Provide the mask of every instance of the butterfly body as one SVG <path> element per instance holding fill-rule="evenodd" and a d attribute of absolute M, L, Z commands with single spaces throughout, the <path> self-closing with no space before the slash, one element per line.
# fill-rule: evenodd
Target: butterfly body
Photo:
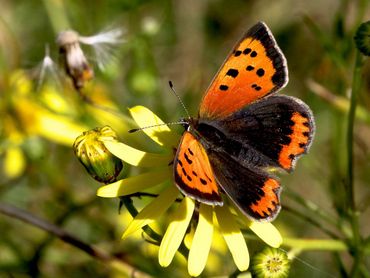
<path fill-rule="evenodd" d="M 311 109 L 299 99 L 287 96 L 272 94 L 287 84 L 288 79 L 286 61 L 267 26 L 262 21 L 251 28 L 231 52 L 205 94 L 201 104 L 198 118 L 187 120 L 187 125 L 175 157 L 174 166 L 174 175 L 175 183 L 182 192 L 200 202 L 215 205 L 223 205 L 224 201 L 220 193 L 225 193 L 244 214 L 253 220 L 262 221 L 272 221 L 280 210 L 280 195 L 281 187 L 277 178 L 270 173 L 269 169 L 273 168 L 289 172 L 293 170 L 297 158 L 308 150 L 312 141 L 315 127 Z"/>

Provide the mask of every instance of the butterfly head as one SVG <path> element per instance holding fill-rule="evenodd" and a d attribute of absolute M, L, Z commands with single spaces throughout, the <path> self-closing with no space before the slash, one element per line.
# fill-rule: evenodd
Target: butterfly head
<path fill-rule="evenodd" d="M 186 117 L 188 118 L 181 118 L 179 121 L 186 131 L 189 131 L 194 130 L 194 127 L 197 126 L 198 120 L 191 117 Z"/>

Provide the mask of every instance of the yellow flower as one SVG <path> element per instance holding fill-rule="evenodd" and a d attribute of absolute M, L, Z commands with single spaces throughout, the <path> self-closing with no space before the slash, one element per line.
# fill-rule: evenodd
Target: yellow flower
<path fill-rule="evenodd" d="M 290 266 L 290 261 L 286 253 L 281 250 L 272 248 L 266 248 L 261 252 L 260 252 L 253 257 L 252 262 L 252 269 L 253 277 L 261 278 L 265 277 L 278 278 L 283 278 L 288 277 Z"/>
<path fill-rule="evenodd" d="M 217 232 L 222 235 L 230 251 L 237 268 L 241 271 L 247 270 L 249 266 L 249 255 L 248 248 L 237 221 L 237 215 L 227 206 L 213 206 L 197 202 L 188 197 L 184 197 L 178 202 L 181 194 L 173 182 L 172 171 L 172 163 L 175 149 L 180 139 L 179 135 L 175 133 L 147 108 L 141 106 L 137 106 L 129 110 L 132 116 L 140 128 L 141 127 L 163 124 L 163 125 L 143 130 L 152 140 L 161 146 L 162 153 L 151 153 L 136 149 L 114 140 L 103 141 L 107 149 L 116 156 L 131 165 L 148 169 L 145 173 L 123 179 L 111 184 L 103 186 L 98 189 L 97 195 L 103 197 L 120 197 L 142 192 L 152 187 L 162 184 L 161 191 L 155 199 L 137 214 L 124 233 L 122 237 L 125 238 L 136 231 L 150 224 L 163 215 L 174 203 L 178 203 L 177 207 L 169 220 L 169 224 L 160 243 L 158 259 L 161 266 L 166 267 L 171 263 L 187 232 L 191 221 L 197 221 L 197 225 L 191 241 L 188 256 L 188 271 L 191 276 L 198 276 L 204 270 L 212 243 L 213 234 Z M 251 222 L 243 216 L 244 223 L 258 236 L 269 245 L 277 248 L 282 242 L 281 236 L 277 229 L 270 223 Z"/>

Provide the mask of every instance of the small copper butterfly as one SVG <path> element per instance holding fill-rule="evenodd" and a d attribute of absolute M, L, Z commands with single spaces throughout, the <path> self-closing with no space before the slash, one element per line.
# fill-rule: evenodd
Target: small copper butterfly
<path fill-rule="evenodd" d="M 268 171 L 271 167 L 291 172 L 298 157 L 307 152 L 311 144 L 315 129 L 314 119 L 310 108 L 300 100 L 293 97 L 275 94 L 288 83 L 288 72 L 287 63 L 271 32 L 265 23 L 259 22 L 250 29 L 236 45 L 223 64 L 208 88 L 201 103 L 198 118 L 187 118 L 184 132 L 174 160 L 174 179 L 177 186 L 183 194 L 203 203 L 222 206 L 224 202 L 221 193 L 225 193 L 244 214 L 252 220 L 263 221 L 272 221 L 281 209 L 280 196 L 281 186 L 277 178 Z"/>

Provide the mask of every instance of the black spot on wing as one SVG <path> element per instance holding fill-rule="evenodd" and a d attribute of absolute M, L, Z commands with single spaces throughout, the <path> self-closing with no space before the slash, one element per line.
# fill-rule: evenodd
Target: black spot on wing
<path fill-rule="evenodd" d="M 204 185 L 208 184 L 207 183 L 207 181 L 201 178 L 200 177 L 200 182 Z"/>
<path fill-rule="evenodd" d="M 251 87 L 257 91 L 261 90 L 262 88 L 256 84 L 252 84 Z"/>
<path fill-rule="evenodd" d="M 287 81 L 287 74 L 285 58 L 283 54 L 279 49 L 273 37 L 270 33 L 267 26 L 263 23 L 259 22 L 250 29 L 246 33 L 245 37 L 250 37 L 257 40 L 261 42 L 265 49 L 267 55 L 271 60 L 273 64 L 274 69 L 276 70 L 271 79 L 273 83 L 276 87 L 272 92 L 278 89 L 284 85 Z"/>
<path fill-rule="evenodd" d="M 234 56 L 237 57 L 241 55 L 242 51 L 238 50 L 234 52 Z"/>
<path fill-rule="evenodd" d="M 226 74 L 227 75 L 232 77 L 235 78 L 238 76 L 239 72 L 237 69 L 229 69 Z"/>
<path fill-rule="evenodd" d="M 250 65 L 249 64 L 246 68 L 247 71 L 251 71 L 254 70 L 254 67 Z"/>
<path fill-rule="evenodd" d="M 184 153 L 184 156 L 185 160 L 189 163 L 187 164 L 192 164 L 193 161 L 190 159 L 186 153 Z"/>
<path fill-rule="evenodd" d="M 259 68 L 256 72 L 256 74 L 260 77 L 262 77 L 265 73 L 264 69 L 263 68 Z"/>
<path fill-rule="evenodd" d="M 223 91 L 227 91 L 229 87 L 226 85 L 220 85 L 219 89 Z"/>
<path fill-rule="evenodd" d="M 248 55 L 252 50 L 250 48 L 246 48 L 245 50 L 244 48 L 243 54 Z"/>

